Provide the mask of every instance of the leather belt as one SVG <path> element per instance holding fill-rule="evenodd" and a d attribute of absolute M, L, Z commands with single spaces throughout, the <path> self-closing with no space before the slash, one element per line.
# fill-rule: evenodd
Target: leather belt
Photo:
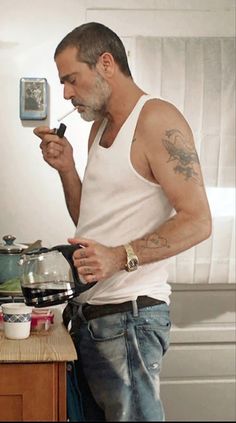
<path fill-rule="evenodd" d="M 100 317 L 108 315 L 122 312 L 133 311 L 133 305 L 132 301 L 127 301 L 127 302 L 111 304 L 96 305 L 92 305 L 87 303 L 83 304 L 81 308 L 83 316 L 87 321 Z M 139 309 L 150 306 L 160 305 L 166 303 L 163 301 L 146 296 L 139 296 L 136 301 L 137 308 Z M 79 304 L 76 305 L 77 311 L 77 318 L 78 316 L 78 312 Z M 74 301 L 72 307 L 75 306 Z M 68 303 L 68 305 L 70 304 L 72 303 Z"/>

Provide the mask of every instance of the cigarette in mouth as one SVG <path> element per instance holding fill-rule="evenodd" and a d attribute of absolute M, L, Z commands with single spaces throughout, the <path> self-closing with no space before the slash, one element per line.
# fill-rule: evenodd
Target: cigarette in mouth
<path fill-rule="evenodd" d="M 77 106 L 74 106 L 76 107 L 72 107 L 74 108 L 56 120 L 59 122 L 61 121 L 66 117 L 77 109 Z"/>

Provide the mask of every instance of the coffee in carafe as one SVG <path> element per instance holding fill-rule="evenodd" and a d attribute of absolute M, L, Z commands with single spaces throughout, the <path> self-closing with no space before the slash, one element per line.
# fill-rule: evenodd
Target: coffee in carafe
<path fill-rule="evenodd" d="M 19 263 L 22 267 L 21 282 L 21 288 L 27 305 L 38 307 L 42 307 L 64 303 L 64 302 L 69 300 L 78 295 L 82 292 L 92 287 L 96 282 L 89 284 L 83 283 L 80 279 L 77 270 L 73 264 L 73 252 L 77 249 L 82 247 L 79 245 L 59 245 L 50 249 L 42 248 L 22 255 Z"/>

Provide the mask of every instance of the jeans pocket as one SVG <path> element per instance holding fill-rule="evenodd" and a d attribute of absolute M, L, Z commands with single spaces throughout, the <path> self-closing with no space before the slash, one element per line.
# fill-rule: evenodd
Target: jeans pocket
<path fill-rule="evenodd" d="M 113 315 L 105 316 L 100 318 L 89 321 L 88 326 L 88 330 L 92 339 L 95 341 L 99 342 L 116 339 L 124 336 L 125 332 L 122 317 L 115 314 Z"/>
<path fill-rule="evenodd" d="M 138 346 L 139 352 L 142 358 L 143 363 L 148 370 L 155 373 L 159 373 L 161 369 L 162 358 L 168 347 L 168 343 L 164 340 L 162 335 L 159 331 L 151 329 L 147 329 L 138 327 L 136 329 L 136 335 Z"/>
<path fill-rule="evenodd" d="M 170 334 L 171 322 L 169 318 L 168 313 L 160 313 L 160 315 L 154 315 L 151 313 L 145 313 L 137 323 L 135 329 L 137 341 L 139 348 L 139 350 L 146 367 L 152 371 L 159 372 L 161 368 L 162 357 L 166 352 L 169 346 L 170 340 Z"/>

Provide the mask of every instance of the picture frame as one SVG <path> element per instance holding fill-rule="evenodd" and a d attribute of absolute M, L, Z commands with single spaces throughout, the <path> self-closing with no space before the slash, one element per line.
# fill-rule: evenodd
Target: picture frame
<path fill-rule="evenodd" d="M 48 86 L 46 78 L 32 78 L 22 77 L 20 80 L 20 120 L 43 120 L 47 118 L 48 100 Z"/>

